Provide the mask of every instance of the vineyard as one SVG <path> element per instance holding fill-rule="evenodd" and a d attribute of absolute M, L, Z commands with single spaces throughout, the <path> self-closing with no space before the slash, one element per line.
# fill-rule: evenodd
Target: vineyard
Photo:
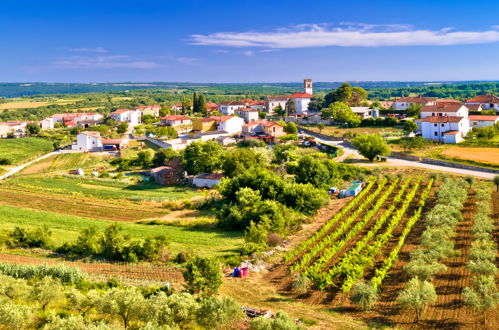
<path fill-rule="evenodd" d="M 299 272 L 309 278 L 317 288 L 323 290 L 327 288 L 338 288 L 344 294 L 348 294 L 356 283 L 364 279 L 372 282 L 376 287 L 380 287 L 383 281 L 398 258 L 398 253 L 411 229 L 421 216 L 423 208 L 432 188 L 433 180 L 423 183 L 421 177 L 401 179 L 396 177 L 391 179 L 371 180 L 360 194 L 341 210 L 310 238 L 286 254 L 285 259 L 290 265 L 291 272 Z M 387 256 L 382 263 L 377 262 L 380 256 Z"/>
<path fill-rule="evenodd" d="M 384 324 L 395 327 L 440 328 L 451 329 L 476 327 L 480 322 L 483 328 L 492 329 L 497 320 L 492 297 L 497 290 L 494 282 L 497 248 L 494 237 L 496 213 L 494 199 L 489 186 L 484 182 L 468 183 L 460 179 L 449 179 L 437 180 L 421 177 L 387 177 L 368 181 L 363 191 L 335 214 L 314 234 L 285 253 L 283 264 L 276 266 L 270 280 L 279 286 L 281 290 L 297 292 L 294 287 L 297 277 L 307 278 L 311 282 L 305 293 L 301 292 L 297 298 L 304 299 L 313 304 L 319 303 L 368 322 Z M 412 293 L 425 291 L 427 301 L 415 307 Z"/>

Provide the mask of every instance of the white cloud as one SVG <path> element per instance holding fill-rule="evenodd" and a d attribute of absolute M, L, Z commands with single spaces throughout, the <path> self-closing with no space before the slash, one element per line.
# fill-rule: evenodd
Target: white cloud
<path fill-rule="evenodd" d="M 254 52 L 249 50 L 247 51 L 243 51 L 242 54 L 246 56 L 253 56 L 254 54 Z"/>
<path fill-rule="evenodd" d="M 128 56 L 115 55 L 113 56 L 73 56 L 60 58 L 52 62 L 53 65 L 58 68 L 69 69 L 108 69 L 123 68 L 146 69 L 151 69 L 161 67 L 160 64 L 150 61 L 139 60 L 133 59 Z"/>
<path fill-rule="evenodd" d="M 198 58 L 182 57 L 177 57 L 175 60 L 180 63 L 185 64 L 191 64 L 189 65 L 196 64 L 198 61 L 199 63 L 199 59 Z"/>
<path fill-rule="evenodd" d="M 283 28 L 267 32 L 250 31 L 246 32 L 223 32 L 204 35 L 200 34 L 192 35 L 192 44 L 199 45 L 234 47 L 262 47 L 274 49 L 318 47 L 332 46 L 349 47 L 409 46 L 427 46 L 493 43 L 499 41 L 499 31 L 494 27 L 484 31 L 455 31 L 447 27 L 438 30 L 418 29 L 405 25 L 385 25 L 351 24 L 343 23 L 336 26 L 328 24 L 308 24 L 298 25 L 288 28 Z"/>
<path fill-rule="evenodd" d="M 70 48 L 69 51 L 74 52 L 95 53 L 106 53 L 109 51 L 101 47 L 90 48 L 86 48 L 82 47 L 84 48 Z"/>

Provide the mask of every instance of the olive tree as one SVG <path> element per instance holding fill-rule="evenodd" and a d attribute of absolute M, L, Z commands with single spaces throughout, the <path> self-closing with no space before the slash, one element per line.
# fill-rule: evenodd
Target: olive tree
<path fill-rule="evenodd" d="M 99 308 L 102 313 L 119 316 L 122 319 L 124 328 L 127 329 L 132 321 L 139 319 L 144 315 L 145 300 L 142 294 L 135 288 L 113 288 L 104 295 Z"/>
<path fill-rule="evenodd" d="M 187 262 L 186 269 L 183 274 L 187 284 L 186 286 L 189 292 L 203 296 L 209 296 L 217 293 L 222 283 L 222 275 L 219 261 L 212 258 L 203 258 L 197 257 Z"/>
<path fill-rule="evenodd" d="M 0 325 L 2 325 L 9 329 L 24 329 L 32 320 L 33 315 L 33 311 L 31 307 L 26 306 L 22 305 L 17 305 L 10 301 L 0 304 Z"/>
<path fill-rule="evenodd" d="M 355 137 L 352 141 L 352 145 L 359 150 L 360 154 L 361 154 L 372 162 L 378 155 L 385 156 L 390 155 L 390 150 L 386 143 L 380 135 L 374 134 L 365 134 L 367 135 L 362 135 Z"/>
<path fill-rule="evenodd" d="M 226 297 L 220 299 L 213 297 L 203 300 L 197 314 L 197 323 L 202 326 L 208 329 L 216 329 L 228 325 L 235 320 L 242 319 L 244 315 L 240 307 L 233 299 Z"/>
<path fill-rule="evenodd" d="M 473 278 L 473 288 L 465 287 L 463 290 L 463 296 L 465 304 L 476 311 L 483 314 L 484 318 L 484 322 L 486 322 L 486 311 L 494 308 L 499 302 L 499 293 L 496 286 L 495 281 L 493 276 L 479 276 Z"/>
<path fill-rule="evenodd" d="M 419 322 L 421 316 L 428 305 L 433 302 L 436 301 L 437 297 L 433 284 L 427 281 L 422 281 L 415 277 L 410 280 L 407 284 L 405 288 L 399 295 L 397 299 L 398 304 L 404 309 L 414 309 L 416 314 L 416 318 L 415 323 Z"/>
<path fill-rule="evenodd" d="M 51 277 L 45 277 L 35 284 L 32 289 L 31 294 L 31 298 L 39 303 L 41 307 L 44 312 L 50 303 L 58 299 L 61 295 L 63 288 L 60 281 Z"/>
<path fill-rule="evenodd" d="M 359 282 L 353 286 L 353 292 L 350 298 L 351 302 L 359 306 L 362 310 L 366 311 L 371 309 L 375 304 L 378 297 L 378 293 L 375 287 L 370 283 L 363 282 Z"/>

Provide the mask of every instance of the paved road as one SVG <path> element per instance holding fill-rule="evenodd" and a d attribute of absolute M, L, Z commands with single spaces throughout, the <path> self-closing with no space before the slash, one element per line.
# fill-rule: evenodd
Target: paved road
<path fill-rule="evenodd" d="M 55 151 L 44 155 L 26 163 L 16 167 L 12 168 L 6 173 L 5 174 L 0 176 L 0 180 L 3 180 L 10 176 L 11 176 L 17 173 L 22 170 L 26 167 L 34 163 L 54 155 L 65 153 L 70 153 L 83 152 L 79 150 L 58 150 L 60 151 Z"/>
<path fill-rule="evenodd" d="M 488 172 L 473 170 L 462 169 L 438 165 L 429 164 L 421 162 L 405 160 L 392 157 L 387 157 L 387 162 L 377 163 L 357 163 L 359 164 L 352 163 L 353 165 L 370 166 L 394 166 L 415 167 L 438 171 L 448 172 L 457 174 L 474 176 L 480 178 L 491 179 L 498 174 Z M 337 161 L 343 161 L 351 156 L 355 159 L 364 159 L 358 152 L 358 151 L 349 144 L 342 141 L 337 141 L 327 140 L 315 137 L 315 140 L 319 142 L 325 142 L 329 144 L 333 144 L 344 149 L 344 154 L 337 159 Z"/>

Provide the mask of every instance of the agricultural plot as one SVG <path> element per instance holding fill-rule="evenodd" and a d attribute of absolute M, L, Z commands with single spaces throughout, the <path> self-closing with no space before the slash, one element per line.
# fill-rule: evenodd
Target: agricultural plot
<path fill-rule="evenodd" d="M 368 280 L 380 286 L 398 255 L 398 246 L 402 246 L 406 237 L 414 224 L 420 217 L 424 204 L 430 192 L 432 180 L 425 184 L 421 182 L 421 178 L 410 178 L 400 181 L 397 177 L 389 181 L 385 178 L 377 182 L 371 181 L 363 192 L 328 222 L 312 237 L 287 253 L 285 258 L 290 264 L 291 272 L 299 272 L 311 279 L 316 286 L 321 289 L 332 288 L 339 288 L 343 294 L 349 294 L 354 284 L 361 280 Z M 388 256 L 383 264 L 376 264 L 379 256 Z"/>
<path fill-rule="evenodd" d="M 40 156 L 49 152 L 53 151 L 53 142 L 47 139 L 32 137 L 17 139 L 0 139 L 0 158 L 5 158 L 9 159 L 12 163 L 14 165 L 20 164 L 36 158 Z"/>

